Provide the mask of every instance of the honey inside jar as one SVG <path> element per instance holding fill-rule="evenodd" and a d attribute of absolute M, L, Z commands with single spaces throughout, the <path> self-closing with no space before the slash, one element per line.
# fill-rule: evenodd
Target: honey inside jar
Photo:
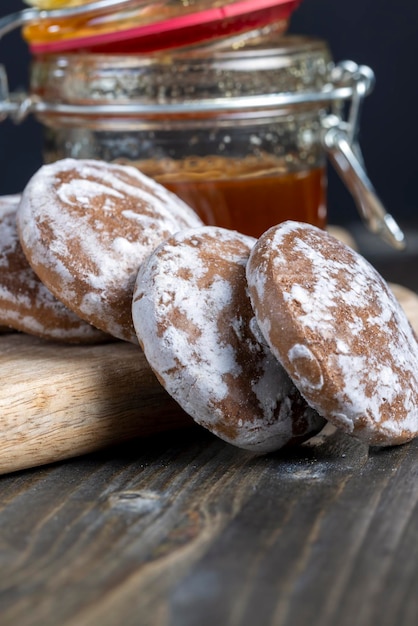
<path fill-rule="evenodd" d="M 223 157 L 189 158 L 181 162 L 166 159 L 133 163 L 140 170 L 153 178 L 180 197 L 195 210 L 206 224 L 230 228 L 251 236 L 258 237 L 270 227 L 288 219 L 308 222 L 322 228 L 326 226 L 326 207 L 325 203 L 326 183 L 324 168 L 320 167 L 289 172 L 275 159 L 265 154 L 263 168 L 258 159 L 248 158 L 238 161 Z"/>

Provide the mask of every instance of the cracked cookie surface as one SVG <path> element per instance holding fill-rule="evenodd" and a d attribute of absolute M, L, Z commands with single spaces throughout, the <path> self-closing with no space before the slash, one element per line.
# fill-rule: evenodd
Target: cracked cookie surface
<path fill-rule="evenodd" d="M 272 228 L 262 236 L 252 250 L 247 267 L 247 277 L 250 294 L 259 325 L 270 347 L 307 401 L 325 418 L 341 429 L 373 445 L 392 445 L 404 443 L 414 438 L 418 432 L 418 346 L 415 334 L 403 310 L 385 281 L 363 257 L 335 238 L 313 226 L 289 221 Z"/>
<path fill-rule="evenodd" d="M 148 361 L 165 388 L 196 421 L 221 438 L 239 447 L 261 452 L 276 450 L 290 443 L 302 441 L 322 428 L 324 420 L 309 407 L 269 349 L 257 325 L 247 292 L 245 266 L 255 239 L 225 229 L 209 226 L 178 233 L 161 244 L 141 267 L 134 292 L 132 313 L 137 335 Z"/>
<path fill-rule="evenodd" d="M 30 264 L 42 281 L 55 296 L 78 315 L 98 328 L 120 339 L 137 343 L 131 316 L 131 304 L 133 287 L 140 264 L 162 240 L 178 230 L 203 224 L 196 213 L 176 196 L 133 167 L 90 160 L 64 159 L 40 168 L 25 187 L 17 214 L 20 241 Z"/>

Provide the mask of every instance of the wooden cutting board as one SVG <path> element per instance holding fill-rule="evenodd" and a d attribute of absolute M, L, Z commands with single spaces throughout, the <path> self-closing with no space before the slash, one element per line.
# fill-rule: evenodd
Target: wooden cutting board
<path fill-rule="evenodd" d="M 191 421 L 163 389 L 149 367 L 139 347 L 119 341 L 97 346 L 71 346 L 48 342 L 20 333 L 0 334 L 0 474 L 57 461 L 89 452 L 130 439 L 190 425 Z"/>

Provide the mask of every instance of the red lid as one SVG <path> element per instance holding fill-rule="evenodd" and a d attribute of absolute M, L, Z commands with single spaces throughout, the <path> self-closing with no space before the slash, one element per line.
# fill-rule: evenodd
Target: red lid
<path fill-rule="evenodd" d="M 266 26 L 275 22 L 287 20 L 302 0 L 239 0 L 225 6 L 208 8 L 204 10 L 122 30 L 110 31 L 88 36 L 77 36 L 77 30 L 73 37 L 60 39 L 55 41 L 30 43 L 30 49 L 34 54 L 51 53 L 84 49 L 99 53 L 144 53 L 195 44 L 241 33 Z"/>

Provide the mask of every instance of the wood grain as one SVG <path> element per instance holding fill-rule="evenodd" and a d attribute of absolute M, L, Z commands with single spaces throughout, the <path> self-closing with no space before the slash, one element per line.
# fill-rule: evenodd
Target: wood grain
<path fill-rule="evenodd" d="M 376 451 L 330 429 L 308 444 L 284 453 L 258 457 L 225 444 L 199 429 L 192 429 L 113 449 L 46 468 L 18 473 L 0 478 L 0 610 L 2 626 L 120 626 L 214 626 L 253 626 L 257 624 L 273 626 L 371 626 L 415 626 L 418 613 L 418 543 L 415 536 L 418 522 L 418 442 L 388 450 Z"/>
<path fill-rule="evenodd" d="M 190 424 L 191 420 L 165 392 L 150 369 L 140 348 L 123 342 L 115 342 L 94 346 L 71 346 L 52 343 L 17 333 L 0 336 L 0 375 L 2 382 L 0 389 L 0 474 L 55 461 L 96 450 L 108 445 Z"/>

